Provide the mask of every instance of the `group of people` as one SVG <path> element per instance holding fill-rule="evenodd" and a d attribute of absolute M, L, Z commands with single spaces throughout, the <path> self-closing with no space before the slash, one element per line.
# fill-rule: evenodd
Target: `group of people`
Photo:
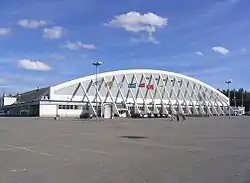
<path fill-rule="evenodd" d="M 181 116 L 184 122 L 186 119 L 186 118 L 185 114 L 181 114 L 177 113 L 176 115 L 171 115 L 170 117 L 172 122 L 173 121 L 175 120 L 175 117 L 177 121 L 179 121 Z"/>

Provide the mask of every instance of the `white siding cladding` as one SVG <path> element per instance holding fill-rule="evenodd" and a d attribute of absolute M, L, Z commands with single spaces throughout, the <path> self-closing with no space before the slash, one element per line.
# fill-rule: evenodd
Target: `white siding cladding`
<path fill-rule="evenodd" d="M 17 99 L 15 98 L 17 97 L 3 97 L 3 106 L 11 105 L 15 103 Z"/>
<path fill-rule="evenodd" d="M 164 109 L 161 111 L 170 110 L 177 110 L 180 112 L 185 111 L 192 111 L 186 108 L 192 108 L 193 113 L 208 114 L 212 114 L 216 115 L 221 114 L 222 108 L 228 107 L 228 98 L 218 91 L 210 86 L 196 79 L 179 74 L 170 72 L 154 70 L 126 70 L 122 71 L 117 71 L 99 74 L 97 83 L 98 93 L 98 100 L 101 104 L 108 103 L 112 103 L 115 108 L 114 110 L 117 114 L 118 110 L 117 104 L 123 103 L 125 108 L 127 108 L 133 104 L 135 111 L 140 112 L 144 110 L 139 109 L 142 105 L 145 111 L 150 111 L 153 113 L 159 113 L 159 106 Z M 53 92 L 53 96 L 52 100 L 87 102 L 94 107 L 96 100 L 95 96 L 96 92 L 96 88 L 95 75 L 90 76 L 74 80 L 52 87 L 51 90 Z M 78 111 L 68 111 L 65 116 Z M 129 87 L 130 84 L 136 87 Z"/>
<path fill-rule="evenodd" d="M 55 104 L 40 104 L 39 111 L 39 116 L 42 117 L 55 117 L 56 115 L 57 109 L 57 105 Z"/>
<path fill-rule="evenodd" d="M 79 117 L 82 112 L 82 110 L 80 109 L 77 110 L 75 109 L 70 110 L 66 109 L 58 109 L 58 115 L 61 117 Z"/>
<path fill-rule="evenodd" d="M 39 116 L 42 117 L 54 117 L 57 115 L 59 115 L 61 117 L 78 117 L 82 114 L 83 110 L 82 108 L 85 104 L 83 103 L 75 102 L 51 101 L 40 101 L 39 110 Z M 60 106 L 64 106 L 67 108 L 61 109 L 60 109 Z M 68 106 L 73 108 L 71 109 L 66 107 L 69 107 Z M 77 108 L 74 107 L 77 106 Z M 92 109 L 88 110 L 91 111 L 91 110 Z"/>

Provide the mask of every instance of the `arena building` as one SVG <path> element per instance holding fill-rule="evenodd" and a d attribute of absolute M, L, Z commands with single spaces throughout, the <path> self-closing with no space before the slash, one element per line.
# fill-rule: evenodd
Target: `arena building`
<path fill-rule="evenodd" d="M 211 115 L 227 115 L 229 112 L 229 99 L 224 95 L 214 88 L 198 80 L 181 74 L 159 70 L 133 69 L 135 70 L 122 70 L 103 73 L 99 74 L 96 83 L 96 75 L 93 75 L 77 79 L 53 86 L 23 93 L 10 99 L 4 96 L 1 100 L 1 105 L 5 112 L 12 116 L 21 115 L 29 116 L 52 117 L 58 116 L 65 117 L 78 117 L 84 113 L 90 113 L 107 118 L 115 116 L 119 117 L 144 116 L 165 116 L 169 114 L 175 114 L 179 113 L 189 115 Z M 6 104 L 4 101 L 8 101 Z"/>

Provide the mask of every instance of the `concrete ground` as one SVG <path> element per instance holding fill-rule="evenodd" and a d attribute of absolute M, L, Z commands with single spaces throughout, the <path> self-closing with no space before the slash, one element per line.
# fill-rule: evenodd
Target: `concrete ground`
<path fill-rule="evenodd" d="M 184 122 L 171 122 L 167 119 L 122 119 L 102 121 L 98 124 L 93 121 L 86 121 L 74 119 L 60 119 L 56 121 L 52 119 L 26 118 L 0 118 L 0 183 L 183 183 L 193 182 L 198 183 L 250 183 L 250 117 L 238 117 L 233 119 L 214 117 L 212 118 L 189 118 Z M 140 139 L 137 137 L 145 137 Z"/>

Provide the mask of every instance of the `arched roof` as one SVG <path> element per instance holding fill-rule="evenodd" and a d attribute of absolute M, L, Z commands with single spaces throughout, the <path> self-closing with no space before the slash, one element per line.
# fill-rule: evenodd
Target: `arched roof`
<path fill-rule="evenodd" d="M 145 69 L 132 69 L 128 70 L 124 70 L 112 71 L 98 74 L 98 78 L 99 78 L 116 75 L 125 74 L 134 74 L 147 73 L 158 74 L 162 74 L 176 77 L 180 77 L 180 78 L 192 81 L 196 83 L 204 86 L 209 89 L 213 91 L 226 100 L 228 100 L 228 97 L 227 97 L 223 94 L 214 88 L 207 84 L 201 81 L 191 77 L 181 74 L 173 72 L 165 71 L 161 70 Z M 90 80 L 95 80 L 96 76 L 95 74 L 93 75 L 92 75 L 76 79 L 60 84 L 52 87 L 53 90 L 58 90 L 62 88 L 82 82 Z"/>

